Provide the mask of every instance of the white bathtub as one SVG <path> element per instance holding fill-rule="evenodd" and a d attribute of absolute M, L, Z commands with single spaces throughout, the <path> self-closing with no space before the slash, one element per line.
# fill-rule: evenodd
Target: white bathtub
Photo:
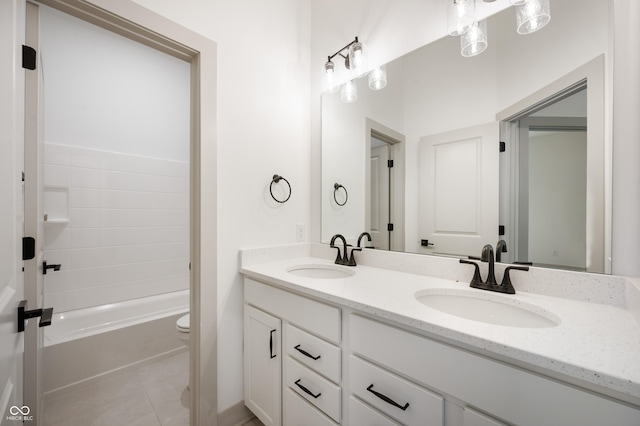
<path fill-rule="evenodd" d="M 44 371 L 43 377 L 45 394 L 66 388 L 79 386 L 106 375 L 119 372 L 152 360 L 178 353 L 187 349 L 177 337 L 175 324 L 177 319 L 189 311 L 189 291 L 185 290 L 161 295 L 61 313 L 54 313 L 51 326 L 45 328 L 43 353 Z"/>

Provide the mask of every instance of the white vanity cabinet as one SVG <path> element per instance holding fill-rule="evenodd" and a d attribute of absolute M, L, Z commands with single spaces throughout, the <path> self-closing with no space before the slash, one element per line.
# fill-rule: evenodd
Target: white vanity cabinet
<path fill-rule="evenodd" d="M 395 425 L 422 426 L 538 426 L 542 425 L 621 426 L 640 426 L 640 411 L 637 407 L 495 359 L 488 354 L 484 355 L 433 339 L 409 327 L 371 317 L 346 305 L 332 305 L 245 277 L 244 369 L 245 404 L 266 425 L 305 426 L 391 426 Z"/>
<path fill-rule="evenodd" d="M 463 411 L 461 421 L 446 420 L 446 426 L 495 426 L 510 424 L 525 426 L 553 425 L 640 426 L 640 411 L 636 408 L 573 386 L 485 357 L 448 345 L 402 329 L 366 318 L 353 313 L 349 318 L 348 346 L 353 358 L 366 358 L 367 362 L 375 365 L 389 375 L 402 376 L 418 388 L 422 385 L 431 389 L 434 393 L 444 395 Z M 352 388 L 358 381 L 350 381 L 350 390 L 357 395 L 362 394 L 361 389 Z M 406 424 L 443 424 L 426 422 L 405 422 L 399 417 L 393 417 Z M 350 362 L 349 369 L 359 366 Z M 397 395 L 403 395 L 398 387 Z M 432 394 L 431 401 L 438 398 Z M 398 396 L 400 404 L 405 401 Z M 359 374 L 350 372 L 350 377 Z"/>
<path fill-rule="evenodd" d="M 341 423 L 342 403 L 341 341 L 342 335 L 341 309 L 245 278 L 245 312 L 244 361 L 245 404 L 264 424 L 292 426 L 334 426 Z M 267 366 L 274 369 L 268 372 L 255 370 Z M 269 393 L 273 395 L 264 396 L 260 393 Z M 271 404 L 278 403 L 277 410 Z"/>

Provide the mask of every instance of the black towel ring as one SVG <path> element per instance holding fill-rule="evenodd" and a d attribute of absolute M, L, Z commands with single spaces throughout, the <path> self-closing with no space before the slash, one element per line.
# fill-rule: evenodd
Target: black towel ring
<path fill-rule="evenodd" d="M 276 202 L 280 203 L 284 203 L 290 199 L 292 191 L 291 186 L 287 179 L 283 177 L 276 174 L 274 174 L 270 186 L 270 193 L 272 197 Z M 274 183 L 278 183 L 281 181 L 279 180 L 284 180 L 287 184 L 289 188 L 289 194 L 285 200 L 280 200 L 275 197 L 272 190 L 272 187 Z"/>
<path fill-rule="evenodd" d="M 347 203 L 348 199 L 348 193 L 346 189 L 343 185 L 336 183 L 334 185 L 334 192 L 333 197 L 334 195 L 334 200 L 338 206 L 343 206 Z M 345 195 L 345 199 L 343 203 L 338 202 L 336 195 L 338 191 L 341 187 L 344 191 Z"/>

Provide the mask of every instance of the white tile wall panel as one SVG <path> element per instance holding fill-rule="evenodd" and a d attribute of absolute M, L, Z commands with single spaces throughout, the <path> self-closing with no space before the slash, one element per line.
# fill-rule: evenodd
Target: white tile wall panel
<path fill-rule="evenodd" d="M 143 227 L 121 228 L 110 228 L 101 230 L 101 247 L 134 245 L 141 244 L 174 243 L 179 242 L 188 242 L 189 238 L 189 227 L 185 225 L 177 227 Z"/>
<path fill-rule="evenodd" d="M 58 312 L 108 303 L 188 288 L 189 192 L 189 163 L 92 150 L 45 143 L 45 186 L 61 188 L 69 195 L 65 206 L 48 206 L 54 210 L 68 209 L 69 224 L 47 225 L 45 257 L 51 263 L 63 263 L 63 269 L 57 273 L 51 272 L 45 278 L 45 293 Z M 57 201 L 49 196 L 49 204 Z"/>
<path fill-rule="evenodd" d="M 93 228 L 80 228 L 72 227 L 70 230 L 70 248 L 76 249 L 91 248 L 96 248 L 101 247 L 101 239 L 102 231 L 99 227 Z"/>
<path fill-rule="evenodd" d="M 100 189 L 100 170 L 96 169 L 85 168 L 75 167 L 71 167 L 71 187 L 91 188 Z"/>
<path fill-rule="evenodd" d="M 69 208 L 69 225 L 71 229 L 78 228 L 93 228 L 100 227 L 101 223 L 101 210 L 92 208 Z"/>
<path fill-rule="evenodd" d="M 184 193 L 188 192 L 189 178 L 153 175 L 137 173 L 121 172 L 107 171 L 103 170 L 100 177 L 101 187 L 105 189 L 132 191 L 161 192 L 164 193 Z"/>
<path fill-rule="evenodd" d="M 69 206 L 73 208 L 100 208 L 100 197 L 101 191 L 96 188 L 81 188 L 73 187 L 69 189 Z"/>
<path fill-rule="evenodd" d="M 71 169 L 67 166 L 54 165 L 48 164 L 44 164 L 44 174 L 46 177 L 45 186 L 52 187 L 60 187 L 65 188 L 70 186 L 71 182 Z"/>
<path fill-rule="evenodd" d="M 44 146 L 44 163 L 48 165 L 62 165 L 67 166 L 71 165 L 71 152 L 73 148 L 63 145 L 46 143 Z"/>
<path fill-rule="evenodd" d="M 189 163 L 183 162 L 141 157 L 142 156 L 125 155 L 108 152 L 104 152 L 101 159 L 101 169 L 123 172 L 141 173 L 164 176 L 169 176 L 189 178 Z"/>
<path fill-rule="evenodd" d="M 151 227 L 180 226 L 188 223 L 188 219 L 189 215 L 188 211 L 182 210 L 161 210 L 143 209 L 134 210 L 112 209 L 102 211 L 102 227 L 108 228 L 113 227 L 121 228 L 122 227 L 142 227 L 147 226 Z"/>
<path fill-rule="evenodd" d="M 53 225 L 46 225 L 47 229 L 45 233 L 44 244 L 44 250 L 56 250 L 69 249 L 71 245 L 70 240 L 70 230 L 62 224 L 57 224 Z"/>
<path fill-rule="evenodd" d="M 189 210 L 189 196 L 185 194 L 169 193 L 152 193 L 136 191 L 106 190 L 101 191 L 100 207 L 108 209 L 165 209 L 176 210 L 178 209 Z"/>
<path fill-rule="evenodd" d="M 63 312 L 71 310 L 117 302 L 123 300 L 121 295 L 126 294 L 126 300 L 134 299 L 148 296 L 150 294 L 160 294 L 184 289 L 184 281 L 188 281 L 188 273 L 182 276 L 168 277 L 160 279 L 149 280 L 132 283 L 124 283 L 115 285 L 95 287 L 78 290 L 51 293 L 46 295 L 47 306 L 53 306 L 56 312 Z"/>

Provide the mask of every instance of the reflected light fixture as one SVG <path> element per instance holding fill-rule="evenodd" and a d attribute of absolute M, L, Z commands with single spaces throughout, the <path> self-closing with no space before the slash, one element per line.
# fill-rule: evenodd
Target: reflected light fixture
<path fill-rule="evenodd" d="M 368 81 L 368 85 L 371 90 L 380 90 L 387 86 L 387 81 L 386 66 L 382 65 L 373 69 L 369 72 Z"/>
<path fill-rule="evenodd" d="M 465 57 L 471 57 L 481 53 L 488 47 L 487 32 L 487 26 L 486 19 L 482 21 L 473 23 L 469 30 L 460 37 L 461 43 L 461 55 Z"/>
<path fill-rule="evenodd" d="M 523 4 L 516 6 L 516 16 L 517 32 L 520 34 L 530 34 L 542 28 L 550 22 L 550 5 L 549 0 L 528 0 Z"/>
<path fill-rule="evenodd" d="M 458 36 L 466 33 L 475 21 L 475 0 L 447 0 L 447 30 L 449 35 L 454 36 Z"/>
<path fill-rule="evenodd" d="M 357 94 L 357 88 L 352 79 L 343 84 L 341 90 L 341 101 L 345 103 L 352 103 L 356 101 L 358 97 Z"/>
<path fill-rule="evenodd" d="M 370 71 L 368 63 L 368 54 L 366 45 L 360 42 L 357 36 L 353 41 L 343 47 L 334 54 L 327 57 L 327 61 L 324 65 L 324 73 L 323 92 L 328 93 L 335 93 L 340 88 L 341 92 L 341 101 L 348 103 L 357 101 L 357 87 L 352 79 L 363 77 L 369 74 L 368 83 L 371 90 L 379 90 L 383 88 L 387 85 L 387 79 L 386 68 L 384 66 L 377 67 Z M 337 83 L 336 76 L 336 67 L 333 60 L 337 56 L 343 57 L 345 67 L 348 71 L 348 81 L 343 84 L 341 88 Z"/>

